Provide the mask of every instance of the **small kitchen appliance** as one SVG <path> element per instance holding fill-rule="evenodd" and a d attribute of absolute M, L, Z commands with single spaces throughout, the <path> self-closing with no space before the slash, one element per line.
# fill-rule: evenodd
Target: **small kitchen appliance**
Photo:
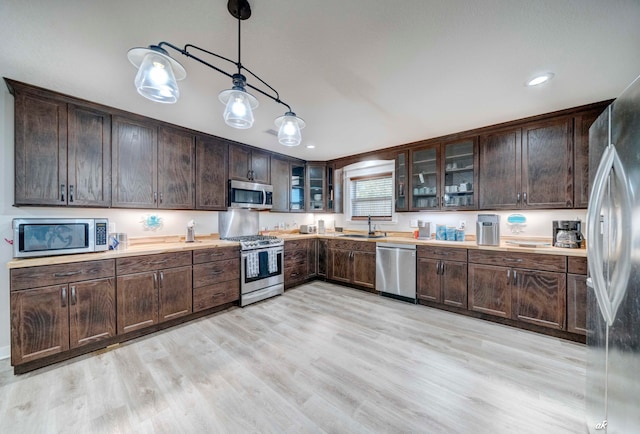
<path fill-rule="evenodd" d="M 500 243 L 500 216 L 496 214 L 478 214 L 476 225 L 476 237 L 477 245 L 481 245 L 498 246 Z"/>
<path fill-rule="evenodd" d="M 568 248 L 581 248 L 584 240 L 582 232 L 582 224 L 580 220 L 557 220 L 552 223 L 553 233 L 553 244 L 555 247 Z"/>
<path fill-rule="evenodd" d="M 79 219 L 59 218 L 25 218 L 23 219 L 13 219 L 13 231 L 14 235 L 13 254 L 14 258 L 23 258 L 43 256 L 49 256 L 95 252 L 108 250 L 108 219 L 83 218 Z"/>
<path fill-rule="evenodd" d="M 428 240 L 432 239 L 432 234 L 435 233 L 435 226 L 433 222 L 426 222 L 418 219 L 418 239 L 423 240 Z"/>
<path fill-rule="evenodd" d="M 304 234 L 313 234 L 317 233 L 317 226 L 315 225 L 300 225 L 299 233 Z"/>
<path fill-rule="evenodd" d="M 271 209 L 273 205 L 273 187 L 272 185 L 234 180 L 229 180 L 229 199 L 228 208 L 233 209 L 251 209 L 262 210 Z"/>

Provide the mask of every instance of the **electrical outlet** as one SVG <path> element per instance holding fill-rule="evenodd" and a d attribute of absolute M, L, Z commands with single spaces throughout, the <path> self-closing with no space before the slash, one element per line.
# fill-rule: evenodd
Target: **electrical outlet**
<path fill-rule="evenodd" d="M 416 219 L 411 219 L 410 223 L 410 227 L 413 228 L 417 228 L 418 226 L 418 220 Z"/>
<path fill-rule="evenodd" d="M 460 220 L 459 223 L 458 227 L 461 229 L 466 229 L 466 220 Z"/>

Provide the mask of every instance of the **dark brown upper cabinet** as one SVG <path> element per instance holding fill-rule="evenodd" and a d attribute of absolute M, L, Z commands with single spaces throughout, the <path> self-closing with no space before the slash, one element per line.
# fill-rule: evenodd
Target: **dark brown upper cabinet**
<path fill-rule="evenodd" d="M 266 152 L 262 152 L 251 148 L 234 144 L 229 146 L 229 177 L 236 180 L 257 182 L 258 183 L 270 184 L 271 181 L 270 176 L 271 172 L 270 165 L 270 154 Z"/>
<path fill-rule="evenodd" d="M 15 98 L 15 205 L 107 207 L 111 206 L 111 115 L 94 107 L 71 104 L 56 94 L 7 80 L 10 89 Z"/>
<path fill-rule="evenodd" d="M 542 122 L 529 124 L 522 127 L 508 129 L 480 136 L 478 181 L 479 191 L 479 209 L 511 209 L 534 208 L 548 209 L 573 207 L 573 119 L 569 116 Z"/>
<path fill-rule="evenodd" d="M 326 211 L 327 195 L 327 189 L 326 184 L 327 168 L 325 163 L 308 163 L 306 167 L 306 175 L 307 203 L 306 210 L 309 212 L 322 212 Z"/>
<path fill-rule="evenodd" d="M 403 168 L 401 163 L 404 158 L 403 153 L 399 153 L 396 159 L 396 211 L 407 210 L 402 205 L 407 201 L 406 197 L 410 197 L 408 209 L 412 211 L 423 210 L 454 210 L 477 209 L 477 195 L 476 191 L 477 181 L 477 137 L 473 136 L 465 139 L 459 139 L 449 142 L 433 144 L 411 151 L 410 162 L 409 183 L 403 186 Z"/>
<path fill-rule="evenodd" d="M 228 189 L 226 188 L 228 177 L 228 142 L 211 136 L 201 135 L 197 135 L 196 138 L 196 209 L 201 210 L 212 210 L 223 211 L 227 210 L 227 199 Z"/>
<path fill-rule="evenodd" d="M 476 136 L 465 139 L 458 140 L 451 142 L 443 143 L 441 153 L 443 156 L 440 168 L 442 174 L 441 178 L 442 182 L 441 189 L 441 205 L 442 209 L 451 210 L 456 210 L 477 209 L 477 162 L 478 158 L 477 149 L 478 138 Z"/>
<path fill-rule="evenodd" d="M 408 211 L 409 208 L 408 193 L 407 193 L 410 188 L 408 173 L 408 151 L 401 151 L 396 155 L 395 162 L 395 209 L 397 212 Z"/>
<path fill-rule="evenodd" d="M 273 202 L 271 211 L 278 212 L 289 212 L 290 208 L 290 179 L 291 161 L 284 159 L 275 157 L 271 159 L 271 180 L 273 188 Z"/>
<path fill-rule="evenodd" d="M 411 162 L 409 175 L 410 177 L 410 189 L 409 193 L 410 201 L 409 208 L 411 211 L 424 210 L 439 210 L 441 207 L 441 173 L 440 166 L 441 157 L 439 144 L 433 144 L 422 148 L 411 151 Z"/>
<path fill-rule="evenodd" d="M 159 126 L 149 121 L 113 116 L 113 206 L 131 208 L 195 209 L 195 139 L 192 133 L 167 126 Z"/>
<path fill-rule="evenodd" d="M 574 119 L 574 165 L 575 169 L 574 174 L 574 208 L 587 208 L 590 193 L 589 176 L 589 128 L 602 112 L 602 109 L 597 109 L 589 112 L 577 115 Z"/>

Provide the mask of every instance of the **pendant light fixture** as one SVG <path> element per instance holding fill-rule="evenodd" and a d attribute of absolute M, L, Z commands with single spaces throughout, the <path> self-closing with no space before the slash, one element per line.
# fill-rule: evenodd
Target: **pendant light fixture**
<path fill-rule="evenodd" d="M 189 43 L 182 49 L 169 42 L 163 42 L 143 48 L 133 48 L 128 51 L 128 60 L 139 69 L 134 83 L 138 92 L 143 96 L 155 102 L 174 103 L 179 99 L 179 89 L 176 82 L 186 78 L 186 71 L 180 63 L 171 57 L 164 47 L 168 47 L 232 79 L 232 88 L 219 93 L 219 99 L 225 106 L 223 117 L 226 124 L 234 128 L 241 129 L 250 129 L 254 122 L 253 110 L 258 107 L 258 100 L 245 89 L 248 88 L 269 98 L 275 102 L 287 107 L 285 114 L 276 119 L 275 123 L 278 128 L 278 141 L 285 146 L 298 146 L 301 142 L 301 130 L 306 126 L 305 122 L 292 111 L 290 106 L 280 99 L 279 93 L 271 86 L 251 71 L 241 64 L 241 22 L 252 16 L 248 0 L 229 0 L 227 6 L 230 14 L 238 20 L 238 60 L 235 61 Z M 237 72 L 229 73 L 192 54 L 196 50 L 235 65 Z M 248 83 L 244 71 L 260 82 L 261 88 Z"/>

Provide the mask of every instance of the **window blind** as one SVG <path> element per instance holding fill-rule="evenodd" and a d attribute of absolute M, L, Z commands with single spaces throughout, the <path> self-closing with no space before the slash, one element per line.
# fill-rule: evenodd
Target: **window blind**
<path fill-rule="evenodd" d="M 359 177 L 350 179 L 351 191 L 350 190 L 351 214 L 353 220 L 366 219 L 369 215 L 377 220 L 391 220 L 392 216 L 393 198 L 393 181 L 391 172 L 373 176 Z"/>

